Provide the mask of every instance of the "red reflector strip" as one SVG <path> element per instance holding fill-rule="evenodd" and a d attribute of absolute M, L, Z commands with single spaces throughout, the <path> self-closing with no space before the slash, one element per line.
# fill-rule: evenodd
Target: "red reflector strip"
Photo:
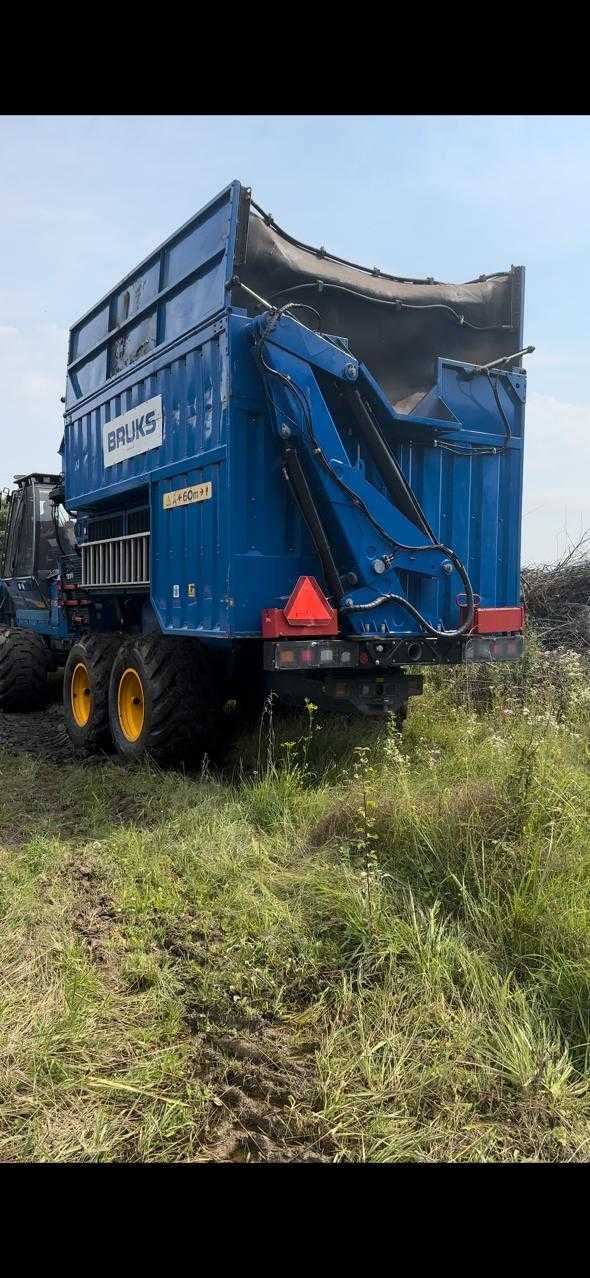
<path fill-rule="evenodd" d="M 283 609 L 266 609 L 262 612 L 261 623 L 262 634 L 265 639 L 294 638 L 309 638 L 319 636 L 336 636 L 338 632 L 337 616 L 334 612 L 335 621 L 315 622 L 311 627 L 309 624 L 293 625 L 287 621 Z"/>
<path fill-rule="evenodd" d="M 486 608 L 475 607 L 474 618 L 471 634 L 490 634 L 509 633 L 522 631 L 524 624 L 524 609 L 520 606 L 512 607 Z M 461 623 L 467 618 L 467 606 L 461 603 L 460 608 Z"/>

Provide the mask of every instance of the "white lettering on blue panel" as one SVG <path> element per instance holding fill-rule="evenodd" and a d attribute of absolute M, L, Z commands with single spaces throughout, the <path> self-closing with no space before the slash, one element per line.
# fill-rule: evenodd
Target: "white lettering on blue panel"
<path fill-rule="evenodd" d="M 156 396 L 103 425 L 103 461 L 105 469 L 117 463 L 161 446 L 163 439 L 163 421 L 162 396 Z"/>

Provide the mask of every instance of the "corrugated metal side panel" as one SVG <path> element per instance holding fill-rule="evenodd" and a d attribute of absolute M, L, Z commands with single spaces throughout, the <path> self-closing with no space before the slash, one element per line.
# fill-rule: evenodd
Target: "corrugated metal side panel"
<path fill-rule="evenodd" d="M 283 474 L 280 447 L 276 432 L 269 420 L 262 384 L 254 363 L 246 322 L 234 315 L 231 321 L 231 572 L 232 632 L 239 635 L 259 634 L 262 608 L 286 602 L 300 574 L 309 573 L 321 578 L 321 568 L 307 530 Z"/>
<path fill-rule="evenodd" d="M 151 480 L 151 600 L 164 630 L 223 635 L 229 630 L 228 613 L 229 538 L 227 336 L 225 331 L 173 361 L 161 372 L 159 385 L 166 405 L 166 428 L 157 471 Z M 164 495 L 211 483 L 211 498 L 179 507 L 164 508 Z"/>
<path fill-rule="evenodd" d="M 482 607 L 509 606 L 520 601 L 520 498 L 522 478 L 522 450 L 516 445 L 505 454 L 460 456 L 444 450 L 415 444 L 405 444 L 396 451 L 401 467 L 412 486 L 437 537 L 456 552 L 467 567 L 474 589 L 481 597 Z M 458 625 L 457 592 L 460 588 L 455 575 L 440 585 L 419 576 L 404 574 L 404 581 L 410 601 L 422 611 L 440 616 L 447 628 Z"/>
<path fill-rule="evenodd" d="M 206 340 L 194 338 L 181 355 L 174 351 L 159 356 L 156 367 L 142 376 L 143 369 L 127 376 L 125 388 L 103 398 L 101 403 L 65 424 L 64 453 L 67 504 L 74 509 L 96 504 L 102 497 L 111 498 L 147 484 L 152 473 L 162 467 L 191 457 L 203 450 L 213 448 L 221 442 L 221 401 L 225 391 L 226 363 L 224 355 L 225 329 L 219 322 L 215 336 Z M 163 399 L 163 438 L 161 446 L 106 467 L 103 461 L 103 425 L 159 396 Z"/>
<path fill-rule="evenodd" d="M 108 382 L 118 378 L 132 365 L 179 338 L 223 310 L 227 303 L 226 285 L 232 274 L 241 186 L 235 181 L 154 252 L 152 256 L 135 269 L 71 329 L 66 399 L 67 410 L 75 414 L 76 404 L 97 394 Z"/>
<path fill-rule="evenodd" d="M 282 597 L 285 601 L 302 572 L 319 573 L 319 565 L 307 532 L 283 478 L 279 443 L 269 421 L 261 381 L 253 361 L 247 320 L 233 315 L 229 334 L 212 339 L 189 359 L 177 361 L 169 373 L 168 420 L 175 451 L 162 457 L 166 475 L 154 478 L 151 485 L 151 599 L 163 630 L 213 637 L 260 634 L 261 609 Z M 164 508 L 164 495 L 208 483 L 212 485 L 211 498 L 178 508 Z M 192 453 L 203 455 L 192 466 L 169 464 Z"/>
<path fill-rule="evenodd" d="M 406 441 L 413 424 L 411 414 L 403 421 L 405 440 L 396 439 L 396 425 L 388 426 L 386 437 L 439 542 L 453 549 L 467 568 L 474 589 L 484 607 L 506 607 L 519 604 L 520 593 L 523 446 L 526 376 L 517 372 L 503 378 L 498 390 L 505 418 L 501 420 L 489 382 L 485 377 L 464 377 L 461 365 L 441 359 L 429 410 L 455 424 L 445 437 L 431 441 Z M 402 571 L 399 581 L 410 602 L 436 625 L 451 629 L 459 624 L 457 595 L 464 590 L 456 573 L 438 580 Z M 360 464 L 370 482 L 385 493 L 382 479 L 363 447 Z"/>
<path fill-rule="evenodd" d="M 216 463 L 177 470 L 173 477 L 156 481 L 151 490 L 152 524 L 151 596 L 162 630 L 223 637 L 229 632 L 228 557 L 229 521 L 227 459 Z M 210 498 L 175 508 L 164 508 L 164 496 L 179 490 L 200 491 L 210 483 Z"/>

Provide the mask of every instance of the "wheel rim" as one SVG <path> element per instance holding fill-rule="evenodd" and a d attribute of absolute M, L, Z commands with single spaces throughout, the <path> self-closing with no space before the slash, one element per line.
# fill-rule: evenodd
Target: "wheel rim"
<path fill-rule="evenodd" d="M 134 742 L 138 740 L 141 735 L 144 723 L 144 696 L 142 682 L 137 672 L 131 668 L 127 668 L 120 679 L 118 691 L 118 714 L 120 727 L 127 741 Z"/>
<path fill-rule="evenodd" d="M 70 699 L 72 714 L 76 725 L 81 728 L 86 726 L 90 718 L 92 709 L 92 695 L 90 685 L 90 679 L 88 670 L 84 663 L 80 662 L 75 666 L 72 676 L 70 687 Z"/>

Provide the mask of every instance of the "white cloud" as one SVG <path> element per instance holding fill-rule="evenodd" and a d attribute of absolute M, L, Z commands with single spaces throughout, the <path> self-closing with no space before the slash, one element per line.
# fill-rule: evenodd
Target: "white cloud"
<path fill-rule="evenodd" d="M 529 395 L 526 412 L 524 508 L 523 513 L 523 562 L 552 561 L 561 555 L 570 542 L 577 540 L 581 532 L 590 529 L 590 406 L 570 403 L 534 392 Z"/>
<path fill-rule="evenodd" d="M 10 484 L 15 473 L 36 469 L 59 471 L 58 449 L 63 431 L 61 397 L 64 393 L 68 331 L 50 322 L 20 330 L 9 325 L 0 326 L 0 385 L 2 389 L 2 412 L 0 422 L 0 486 Z"/>

